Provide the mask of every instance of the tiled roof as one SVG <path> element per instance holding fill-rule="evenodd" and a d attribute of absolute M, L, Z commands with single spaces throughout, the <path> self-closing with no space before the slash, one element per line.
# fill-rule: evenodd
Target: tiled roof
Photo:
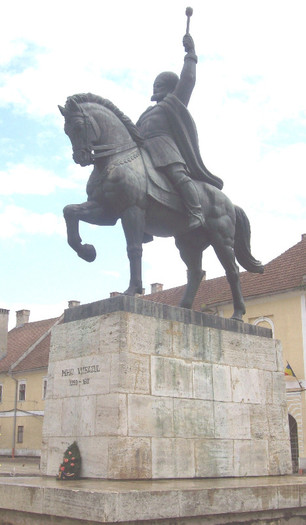
<path fill-rule="evenodd" d="M 60 318 L 54 318 L 35 322 L 29 322 L 13 329 L 8 334 L 8 345 L 7 354 L 4 358 L 0 360 L 0 372 L 7 372 L 10 368 L 15 363 L 34 345 L 34 347 L 32 351 L 14 367 L 14 371 L 19 371 L 47 367 L 48 363 L 50 343 L 50 335 L 48 335 L 36 345 L 36 344 Z"/>
<path fill-rule="evenodd" d="M 245 299 L 258 296 L 269 295 L 306 287 L 306 234 L 303 234 L 301 241 L 264 266 L 264 274 L 255 274 L 247 272 L 241 272 L 240 276 L 242 292 Z M 193 304 L 193 309 L 200 311 L 205 307 L 208 307 L 222 303 L 233 302 L 229 285 L 225 276 L 217 278 L 202 281 Z M 177 306 L 182 298 L 186 285 L 158 292 L 144 296 L 145 299 L 165 304 Z"/>

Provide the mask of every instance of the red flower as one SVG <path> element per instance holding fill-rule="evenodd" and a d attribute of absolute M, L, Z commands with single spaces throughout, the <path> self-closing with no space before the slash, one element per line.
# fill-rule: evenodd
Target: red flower
<path fill-rule="evenodd" d="M 70 455 L 73 453 L 70 451 L 67 453 Z"/>
<path fill-rule="evenodd" d="M 65 457 L 64 462 L 67 463 L 68 461 L 67 457 L 66 459 Z"/>
<path fill-rule="evenodd" d="M 73 467 L 76 465 L 73 463 L 71 463 L 70 466 Z"/>
<path fill-rule="evenodd" d="M 64 465 L 63 467 L 60 468 L 61 471 L 64 471 L 65 469 Z"/>
<path fill-rule="evenodd" d="M 71 460 L 75 460 L 75 457 L 72 457 Z"/>

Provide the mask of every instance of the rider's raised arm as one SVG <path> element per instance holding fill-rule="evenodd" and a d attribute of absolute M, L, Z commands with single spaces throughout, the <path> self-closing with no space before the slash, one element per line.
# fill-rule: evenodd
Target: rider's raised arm
<path fill-rule="evenodd" d="M 183 39 L 183 43 L 186 53 L 184 60 L 184 65 L 180 77 L 179 81 L 173 93 L 175 95 L 180 99 L 183 104 L 187 106 L 189 102 L 196 80 L 196 71 L 197 57 L 195 53 L 195 49 L 193 40 L 190 34 L 186 34 Z"/>

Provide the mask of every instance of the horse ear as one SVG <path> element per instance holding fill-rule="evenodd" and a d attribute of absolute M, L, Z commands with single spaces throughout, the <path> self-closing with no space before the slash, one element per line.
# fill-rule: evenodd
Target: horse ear
<path fill-rule="evenodd" d="M 59 105 L 58 106 L 59 110 L 64 117 L 66 116 L 66 112 L 65 108 Z"/>
<path fill-rule="evenodd" d="M 73 112 L 73 111 L 78 112 L 80 111 L 80 108 L 78 104 L 73 97 L 69 98 L 69 110 Z"/>

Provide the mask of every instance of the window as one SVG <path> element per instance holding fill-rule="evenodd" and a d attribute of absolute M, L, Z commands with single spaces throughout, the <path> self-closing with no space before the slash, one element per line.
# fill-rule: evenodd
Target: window
<path fill-rule="evenodd" d="M 3 386 L 4 385 L 0 384 L 0 404 L 3 400 Z"/>
<path fill-rule="evenodd" d="M 23 380 L 22 382 L 19 382 L 18 389 L 19 394 L 18 396 L 18 400 L 20 401 L 24 401 L 26 398 L 26 384 Z"/>
<path fill-rule="evenodd" d="M 43 384 L 42 399 L 44 400 L 46 399 L 47 387 L 47 380 L 45 377 L 43 380 Z"/>
<path fill-rule="evenodd" d="M 23 443 L 23 436 L 24 430 L 24 426 L 18 426 L 17 431 L 17 443 Z"/>

